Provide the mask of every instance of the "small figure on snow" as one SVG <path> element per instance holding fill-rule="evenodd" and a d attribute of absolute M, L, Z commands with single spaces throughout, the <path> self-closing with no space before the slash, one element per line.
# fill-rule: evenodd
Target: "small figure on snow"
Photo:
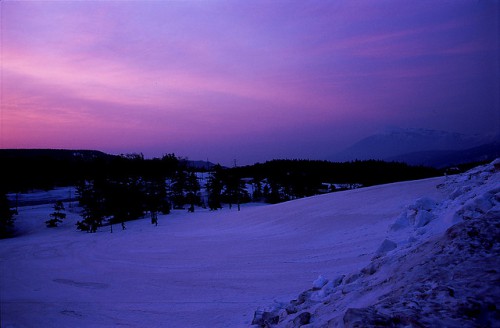
<path fill-rule="evenodd" d="M 157 212 L 151 212 L 151 223 L 155 225 L 156 226 L 158 225 L 158 221 Z"/>

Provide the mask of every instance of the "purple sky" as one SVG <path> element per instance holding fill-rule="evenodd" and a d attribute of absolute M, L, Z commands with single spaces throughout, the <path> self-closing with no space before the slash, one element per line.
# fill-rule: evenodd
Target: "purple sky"
<path fill-rule="evenodd" d="M 1 148 L 63 148 L 96 149 L 115 154 L 141 151 L 147 158 L 168 153 L 230 165 L 235 158 L 240 165 L 277 158 L 306 158 L 323 159 L 364 137 L 379 132 L 388 126 L 417 127 L 457 132 L 491 134 L 500 132 L 499 79 L 500 6 L 498 1 L 400 1 L 125 1 L 1 1 Z"/>

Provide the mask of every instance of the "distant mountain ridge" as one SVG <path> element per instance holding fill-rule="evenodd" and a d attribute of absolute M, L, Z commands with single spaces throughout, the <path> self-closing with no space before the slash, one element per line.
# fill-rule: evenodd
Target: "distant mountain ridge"
<path fill-rule="evenodd" d="M 398 161 L 414 165 L 425 165 L 439 168 L 468 162 L 495 159 L 498 155 L 500 136 L 488 137 L 424 129 L 393 129 L 384 133 L 370 136 L 361 140 L 343 151 L 332 156 L 328 160 L 342 161 L 374 159 L 390 161 Z"/>
<path fill-rule="evenodd" d="M 492 161 L 495 159 L 500 157 L 500 141 L 495 141 L 490 143 L 467 149 L 455 151 L 427 151 L 404 154 L 386 159 L 386 160 L 391 161 L 404 162 L 411 165 L 423 165 L 438 168 L 442 168 L 454 165 L 458 165 L 473 162 L 479 162 Z"/>
<path fill-rule="evenodd" d="M 13 158 L 23 158 L 27 159 L 32 158 L 38 158 L 42 157 L 49 158 L 57 160 L 67 160 L 74 159 L 93 160 L 99 158 L 110 158 L 115 156 L 100 151 L 94 150 L 80 150 L 58 149 L 0 149 L 0 159 Z"/>
<path fill-rule="evenodd" d="M 205 170 L 210 170 L 212 169 L 217 165 L 213 163 L 208 161 L 195 160 L 191 160 L 181 159 L 181 161 L 180 162 L 185 164 L 187 167 L 196 169 Z"/>
<path fill-rule="evenodd" d="M 27 159 L 48 158 L 55 160 L 80 160 L 89 161 L 97 159 L 109 159 L 120 156 L 105 153 L 101 151 L 93 150 L 82 150 L 60 149 L 0 149 L 0 159 L 17 158 Z M 186 164 L 186 166 L 196 169 L 212 169 L 216 164 L 206 161 L 196 161 L 184 159 L 180 159 L 181 162 Z"/>

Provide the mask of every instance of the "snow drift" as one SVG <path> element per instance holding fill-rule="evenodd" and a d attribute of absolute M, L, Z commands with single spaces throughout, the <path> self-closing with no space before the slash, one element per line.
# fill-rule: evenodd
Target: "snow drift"
<path fill-rule="evenodd" d="M 500 159 L 490 164 L 476 168 L 464 174 L 448 177 L 444 183 L 436 186 L 447 197 L 440 201 L 427 197 L 420 198 L 405 208 L 390 227 L 385 238 L 376 251 L 370 263 L 362 269 L 329 279 L 321 276 L 313 282 L 312 288 L 302 293 L 289 303 L 275 304 L 258 309 L 254 315 L 253 324 L 262 326 L 297 327 L 304 325 L 311 327 L 375 327 L 379 326 L 402 327 L 492 327 L 500 325 L 500 312 L 498 308 L 500 297 L 500 244 Z"/>

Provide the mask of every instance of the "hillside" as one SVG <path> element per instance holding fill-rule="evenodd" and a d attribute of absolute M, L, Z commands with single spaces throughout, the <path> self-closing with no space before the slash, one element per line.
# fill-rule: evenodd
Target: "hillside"
<path fill-rule="evenodd" d="M 421 198 L 405 208 L 394 222 L 369 263 L 363 269 L 328 278 L 321 276 L 312 283 L 312 287 L 288 303 L 276 304 L 256 310 L 253 323 L 260 326 L 295 327 L 305 324 L 314 327 L 497 327 L 500 322 L 498 307 L 500 299 L 499 273 L 497 269 L 500 265 L 500 249 L 498 243 L 500 231 L 500 159 L 494 163 L 471 170 L 465 174 L 451 177 L 438 187 L 447 197 L 440 201 L 427 197 Z"/>
<path fill-rule="evenodd" d="M 186 212 L 176 211 L 169 215 L 159 217 L 159 225 L 155 228 L 148 219 L 127 222 L 127 230 L 116 229 L 112 234 L 105 227 L 93 235 L 74 230 L 79 210 L 73 203 L 66 203 L 68 217 L 59 228 L 47 229 L 44 222 L 52 210 L 52 203 L 20 207 L 16 222 L 18 237 L 0 240 L 1 275 L 0 279 L 1 327 L 42 326 L 46 327 L 81 326 L 114 327 L 120 325 L 135 327 L 245 327 L 252 325 L 256 308 L 267 305 L 275 309 L 286 304 L 321 275 L 328 279 L 352 274 L 350 281 L 359 283 L 341 285 L 351 289 L 353 297 L 362 292 L 364 278 L 355 279 L 356 273 L 369 266 L 375 255 L 381 260 L 395 257 L 383 254 L 377 249 L 385 238 L 393 240 L 401 251 L 410 235 L 421 241 L 444 229 L 448 223 L 438 224 L 436 229 L 415 230 L 402 219 L 398 221 L 402 226 L 399 230 L 390 230 L 395 221 L 422 197 L 433 199 L 438 204 L 450 204 L 447 211 L 435 212 L 447 219 L 456 203 L 448 201 L 454 184 L 462 192 L 457 199 L 466 200 L 467 192 L 476 192 L 475 186 L 458 177 L 448 181 L 444 177 L 383 185 L 311 197 L 275 205 L 245 205 L 240 212 L 232 210 Z M 329 318 L 317 314 L 320 308 L 303 308 L 312 314 L 311 322 L 320 323 Z M 297 314 L 284 318 L 283 324 L 292 323 Z M 325 297 L 334 297 L 335 293 L 320 289 L 325 291 Z M 477 174 L 483 178 L 492 174 L 481 171 Z M 307 305 L 317 306 L 308 300 Z M 477 184 L 481 189 L 487 184 Z"/>

